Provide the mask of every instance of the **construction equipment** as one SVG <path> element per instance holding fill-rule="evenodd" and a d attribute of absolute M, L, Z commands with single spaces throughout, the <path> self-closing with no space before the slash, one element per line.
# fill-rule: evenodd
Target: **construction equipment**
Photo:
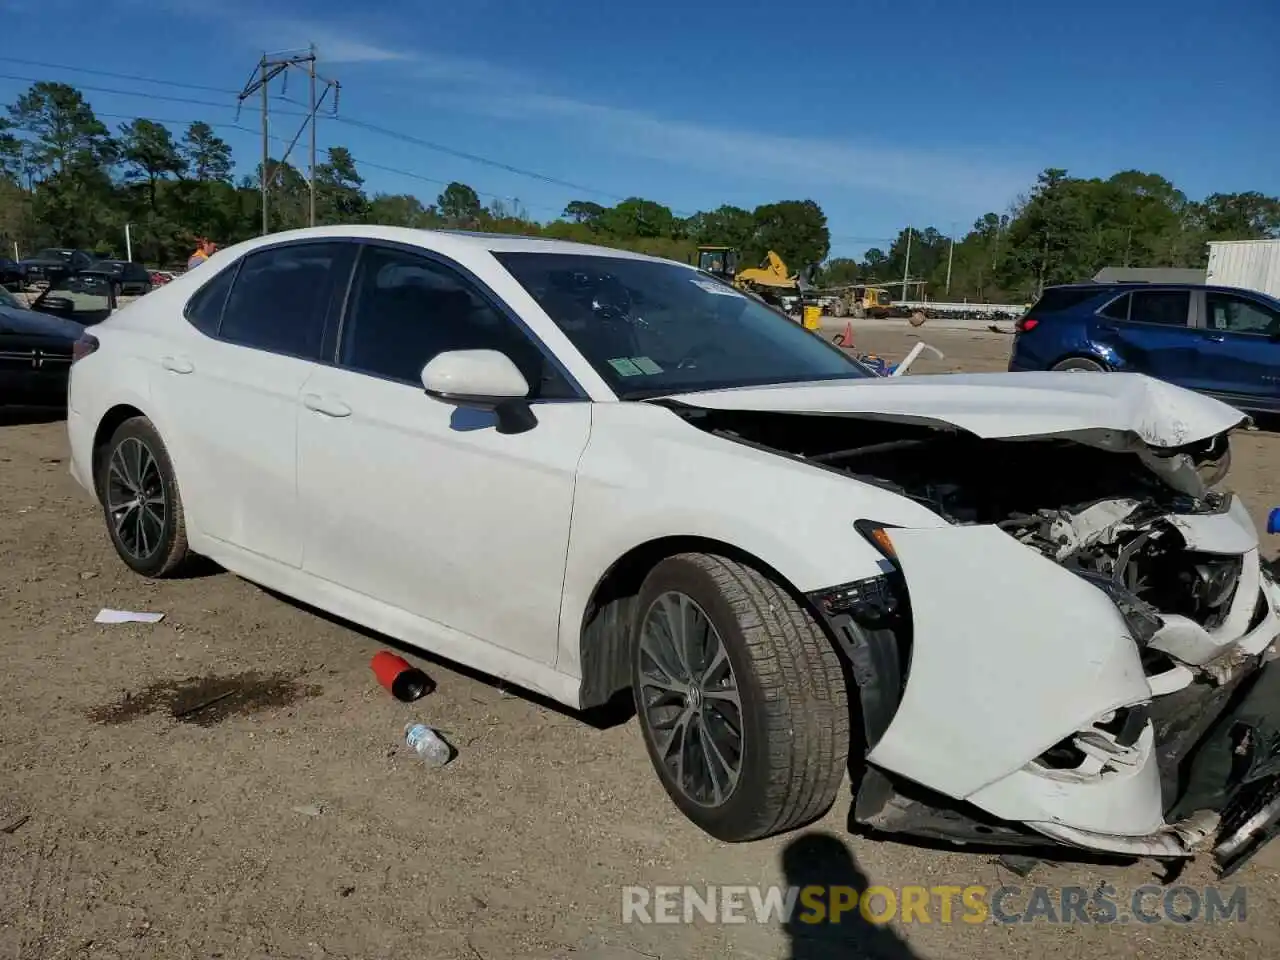
<path fill-rule="evenodd" d="M 698 268 L 732 284 L 737 273 L 738 253 L 735 248 L 724 246 L 699 246 L 697 264 Z"/>
<path fill-rule="evenodd" d="M 739 255 L 735 247 L 705 245 L 698 247 L 698 268 L 733 284 L 736 288 L 778 308 L 783 308 L 783 298 L 799 297 L 801 312 L 805 306 L 813 306 L 817 303 L 809 295 L 814 291 L 808 280 L 812 267 L 792 275 L 787 265 L 775 251 L 770 250 L 759 267 L 738 269 Z"/>
<path fill-rule="evenodd" d="M 890 292 L 885 287 L 864 285 L 859 284 L 836 289 L 836 295 L 831 310 L 833 316 L 840 318 L 851 316 L 856 318 L 869 317 L 883 317 L 889 314 L 892 303 Z M 834 291 L 823 291 L 829 293 Z"/>

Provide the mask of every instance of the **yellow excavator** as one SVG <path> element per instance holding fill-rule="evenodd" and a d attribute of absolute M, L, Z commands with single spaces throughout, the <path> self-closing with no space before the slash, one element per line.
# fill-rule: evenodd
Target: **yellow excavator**
<path fill-rule="evenodd" d="M 699 245 L 697 265 L 700 269 L 730 283 L 737 288 L 777 308 L 783 308 L 783 297 L 798 299 L 805 327 L 817 327 L 816 303 L 809 303 L 806 296 L 811 289 L 806 272 L 792 275 L 783 259 L 771 249 L 759 267 L 738 269 L 739 255 L 735 248 L 725 246 Z"/>

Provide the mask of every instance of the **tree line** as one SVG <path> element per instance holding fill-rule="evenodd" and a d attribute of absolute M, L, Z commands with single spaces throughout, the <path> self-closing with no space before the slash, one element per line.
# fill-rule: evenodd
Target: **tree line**
<path fill-rule="evenodd" d="M 823 265 L 816 278 L 826 285 L 901 281 L 907 268 L 932 299 L 1021 301 L 1048 284 L 1088 278 L 1105 266 L 1202 266 L 1210 240 L 1280 237 L 1280 199 L 1256 192 L 1218 193 L 1193 201 L 1161 175 L 1127 170 L 1105 179 L 1072 177 L 1063 169 L 1048 169 L 1005 213 L 988 212 L 961 236 L 950 238 L 932 226 L 903 228 L 887 249 L 870 248 L 861 259 L 829 258 L 831 237 L 825 213 L 814 199 L 785 200 L 748 209 L 729 205 L 683 217 L 657 201 L 635 197 L 607 206 L 587 200 L 572 200 L 557 219 L 540 223 L 517 203 L 499 200 L 484 204 L 474 187 L 453 181 L 430 203 L 411 193 L 368 193 L 350 149 L 335 145 L 316 166 L 316 223 L 369 223 L 428 228 L 457 228 L 537 235 L 624 248 L 690 262 L 701 243 L 738 247 L 742 265 L 755 265 L 772 249 L 794 270 L 810 263 Z M 161 122 L 139 117 L 110 131 L 76 87 L 60 82 L 38 82 L 16 99 L 0 117 L 0 244 L 27 252 L 46 246 L 79 246 L 106 255 L 123 255 L 125 223 L 130 225 L 134 259 L 155 265 L 182 263 L 201 235 L 226 245 L 261 233 L 260 162 L 237 181 L 231 147 L 206 122 L 193 122 L 178 135 Z M 311 198 L 305 174 L 287 161 L 268 159 L 269 216 L 273 231 L 307 225 Z"/>

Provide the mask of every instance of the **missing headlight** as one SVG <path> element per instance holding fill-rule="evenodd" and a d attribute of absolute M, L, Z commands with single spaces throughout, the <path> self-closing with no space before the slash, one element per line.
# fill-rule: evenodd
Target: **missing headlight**
<path fill-rule="evenodd" d="M 839 585 L 813 595 L 814 602 L 824 614 L 830 617 L 846 614 L 858 623 L 873 627 L 887 625 L 899 612 L 902 606 L 898 588 L 889 575 L 882 575 Z"/>

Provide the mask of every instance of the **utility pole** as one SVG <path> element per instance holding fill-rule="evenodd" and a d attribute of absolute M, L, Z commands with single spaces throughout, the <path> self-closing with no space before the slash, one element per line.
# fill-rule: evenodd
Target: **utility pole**
<path fill-rule="evenodd" d="M 269 112 L 268 89 L 269 85 L 267 57 L 264 52 L 260 65 L 261 116 L 262 158 L 260 174 L 262 235 L 266 236 L 269 232 L 268 211 L 269 175 L 268 169 L 269 153 Z"/>
<path fill-rule="evenodd" d="M 316 163 L 316 132 L 315 115 L 317 107 L 316 92 L 315 44 L 310 44 L 310 57 L 308 62 L 309 88 L 310 142 L 309 147 L 309 225 L 314 227 L 316 219 L 316 194 L 315 185 Z"/>
<path fill-rule="evenodd" d="M 946 279 L 946 291 L 949 295 L 951 281 L 954 248 L 954 234 L 950 239 Z"/>
<path fill-rule="evenodd" d="M 337 115 L 340 83 L 320 77 L 316 71 L 317 52 L 313 43 L 305 53 L 286 53 L 273 56 L 264 53 L 249 80 L 237 98 L 237 120 L 240 105 L 255 94 L 260 94 L 262 121 L 262 154 L 260 178 L 262 213 L 262 235 L 269 233 L 268 203 L 270 182 L 275 171 L 268 171 L 270 157 L 269 100 L 270 82 L 291 68 L 305 69 L 309 80 L 309 109 L 303 122 L 277 165 L 277 169 L 283 168 L 304 129 L 310 128 L 309 197 L 309 223 L 314 227 L 316 216 L 315 178 L 316 174 L 316 129 L 317 111 L 332 88 L 334 95 L 332 114 Z M 317 99 L 316 80 L 324 81 L 324 90 Z"/>
<path fill-rule="evenodd" d="M 911 249 L 912 227 L 908 226 L 907 231 L 905 261 L 904 268 L 902 296 L 904 301 L 909 300 L 908 286 Z"/>

